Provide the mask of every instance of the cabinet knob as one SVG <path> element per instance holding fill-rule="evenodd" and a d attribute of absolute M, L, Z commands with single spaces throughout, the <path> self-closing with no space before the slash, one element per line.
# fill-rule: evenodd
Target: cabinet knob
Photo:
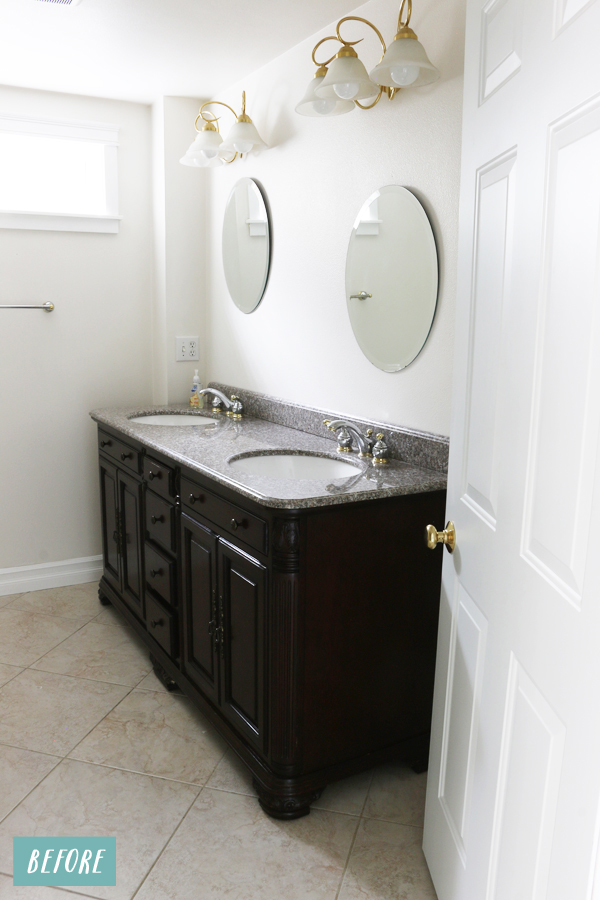
<path fill-rule="evenodd" d="M 151 627 L 154 628 L 165 625 L 164 624 L 164 620 L 162 618 L 157 620 L 152 620 L 150 623 Z"/>
<path fill-rule="evenodd" d="M 193 505 L 196 501 L 199 502 L 204 502 L 204 495 L 200 494 L 196 497 L 192 492 L 189 496 L 189 502 Z"/>
<path fill-rule="evenodd" d="M 161 514 L 161 515 L 157 517 L 153 515 L 151 516 L 151 520 L 152 524 L 155 524 L 164 522 L 164 515 Z"/>
<path fill-rule="evenodd" d="M 148 479 L 149 481 L 153 481 L 155 477 L 160 479 L 161 475 L 160 471 L 155 472 L 151 470 L 150 470 L 148 474 Z"/>
<path fill-rule="evenodd" d="M 150 570 L 150 574 L 152 578 L 163 575 L 163 571 L 161 567 L 157 570 L 153 569 Z"/>
<path fill-rule="evenodd" d="M 127 459 L 132 458 L 132 453 L 130 452 L 128 453 L 121 453 L 121 460 L 125 461 Z"/>
<path fill-rule="evenodd" d="M 101 440 L 100 443 L 100 445 L 102 448 L 106 446 L 112 446 L 112 441 L 110 440 Z"/>
<path fill-rule="evenodd" d="M 230 526 L 232 530 L 236 531 L 238 529 L 240 522 L 239 524 L 235 518 L 234 517 L 231 521 Z"/>

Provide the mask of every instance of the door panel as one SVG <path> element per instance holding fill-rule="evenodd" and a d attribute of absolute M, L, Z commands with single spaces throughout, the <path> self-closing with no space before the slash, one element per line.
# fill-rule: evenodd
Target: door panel
<path fill-rule="evenodd" d="M 219 700 L 219 687 L 216 646 L 218 625 L 216 602 L 217 574 L 216 570 L 217 550 L 217 539 L 215 535 L 194 519 L 182 513 L 181 521 L 182 537 L 182 608 L 181 613 L 184 618 L 184 642 L 182 666 L 186 675 L 216 704 Z"/>
<path fill-rule="evenodd" d="M 101 525 L 102 529 L 103 563 L 104 575 L 117 591 L 121 592 L 121 570 L 119 550 L 120 540 L 118 517 L 118 480 L 116 467 L 100 458 Z"/>
<path fill-rule="evenodd" d="M 553 124 L 550 130 L 542 282 L 542 301 L 540 310 L 533 424 L 530 441 L 530 456 L 525 513 L 525 558 L 571 602 L 580 606 L 586 562 L 586 537 L 591 525 L 591 493 L 589 489 L 597 457 L 600 417 L 600 314 L 597 252 L 600 245 L 600 98 L 596 98 Z M 565 357 L 569 360 L 569 378 L 556 378 Z M 573 297 L 577 297 L 577 316 L 573 315 Z M 572 219 L 577 214 L 577 228 Z"/>
<path fill-rule="evenodd" d="M 255 744 L 262 749 L 264 741 L 265 600 L 266 570 L 259 562 L 237 550 L 225 542 L 219 543 L 220 598 L 224 639 L 224 656 L 222 660 L 223 688 L 221 701 L 223 713 Z"/>
<path fill-rule="evenodd" d="M 464 843 L 473 777 L 478 731 L 479 709 L 485 660 L 485 648 L 487 632 L 487 622 L 463 587 L 459 585 L 450 653 L 448 695 L 446 704 L 439 792 L 440 803 L 459 854 L 463 860 L 465 856 Z"/>
<path fill-rule="evenodd" d="M 118 472 L 119 502 L 122 550 L 121 562 L 122 566 L 122 596 L 129 606 L 140 618 L 144 619 L 144 578 L 143 555 L 143 520 L 142 516 L 143 502 L 142 485 L 122 472 Z"/>
<path fill-rule="evenodd" d="M 512 654 L 510 662 L 509 678 L 490 858 L 489 900 L 542 900 L 546 896 L 552 839 L 555 821 L 565 733 L 565 727 Z"/>
<path fill-rule="evenodd" d="M 591 900 L 597 865 L 600 828 L 600 653 L 600 567 L 596 564 L 595 525 L 600 518 L 600 74 L 596 44 L 600 33 L 600 0 L 467 0 L 456 336 L 447 515 L 456 524 L 457 546 L 452 557 L 445 551 L 431 749 L 423 847 L 440 900 Z"/>
<path fill-rule="evenodd" d="M 513 149 L 483 167 L 477 172 L 473 294 L 471 304 L 472 323 L 467 427 L 468 433 L 465 448 L 463 500 L 494 529 L 496 524 L 498 493 L 497 470 L 501 422 L 500 399 L 500 364 L 504 317 L 503 312 L 506 293 L 510 284 L 510 264 L 513 241 L 514 189 L 516 154 Z"/>

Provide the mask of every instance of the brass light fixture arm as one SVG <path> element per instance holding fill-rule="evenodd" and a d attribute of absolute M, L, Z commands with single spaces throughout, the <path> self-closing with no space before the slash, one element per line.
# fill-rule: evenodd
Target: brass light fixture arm
<path fill-rule="evenodd" d="M 198 120 L 201 119 L 206 123 L 214 125 L 219 133 L 218 117 L 209 109 L 206 114 L 212 118 L 208 118 L 205 114 L 205 109 L 210 105 L 219 105 L 228 109 L 238 120 L 238 115 L 232 107 L 222 101 L 210 100 L 202 104 L 198 116 L 196 117 L 194 125 L 196 132 L 202 131 L 197 126 Z M 245 90 L 242 93 L 242 115 L 245 115 L 245 109 L 246 99 Z M 236 152 L 231 159 L 224 159 L 225 164 L 230 164 L 237 158 L 238 154 Z"/>
<path fill-rule="evenodd" d="M 387 49 L 383 36 L 377 28 L 368 20 L 364 18 L 356 16 L 347 16 L 339 20 L 336 27 L 336 36 L 339 41 L 348 46 L 353 46 L 350 42 L 345 41 L 341 36 L 340 32 L 340 28 L 343 23 L 347 21 L 357 21 L 367 25 L 375 32 L 380 41 L 382 48 L 382 55 L 379 61 L 380 63 Z M 363 104 L 356 100 L 353 102 L 360 108 L 365 110 L 372 109 L 379 101 L 385 92 L 391 100 L 397 91 L 395 88 L 386 88 L 381 86 L 378 94 L 371 104 Z M 403 7 L 406 0 L 403 0 Z M 412 4 L 412 0 L 407 1 Z"/>
<path fill-rule="evenodd" d="M 401 31 L 401 28 L 408 27 L 409 25 L 412 13 L 412 0 L 402 0 L 398 18 L 398 24 L 397 31 Z M 405 8 L 406 5 L 406 19 L 404 22 L 402 19 L 403 12 Z"/>
<path fill-rule="evenodd" d="M 204 114 L 205 108 L 210 105 L 221 105 L 228 109 L 237 119 L 237 115 L 233 109 L 227 104 L 221 101 L 211 100 L 202 104 L 200 111 L 195 121 L 194 126 L 196 131 L 201 131 L 197 127 L 197 123 L 200 118 L 205 122 L 216 125 L 218 131 L 218 119 L 212 111 L 207 112 L 212 118 L 208 119 Z M 245 97 L 245 91 L 244 93 L 244 99 Z"/>
<path fill-rule="evenodd" d="M 321 45 L 328 41 L 334 40 L 347 46 L 353 46 L 361 42 L 362 38 L 354 42 L 345 42 L 340 36 L 329 36 L 320 40 L 315 46 L 312 53 L 312 59 L 315 65 L 319 68 L 328 66 L 335 58 L 335 54 L 330 58 L 323 62 L 317 61 L 315 57 L 316 52 Z"/>
<path fill-rule="evenodd" d="M 382 58 L 386 51 L 386 45 L 382 35 L 376 27 L 368 20 L 364 18 L 355 16 L 346 16 L 339 20 L 336 27 L 336 36 L 339 41 L 348 46 L 354 45 L 344 40 L 341 36 L 340 31 L 340 26 L 347 21 L 356 21 L 361 22 L 369 26 L 377 35 L 381 43 L 383 50 Z M 353 43 L 355 44 L 359 42 L 358 41 Z"/>

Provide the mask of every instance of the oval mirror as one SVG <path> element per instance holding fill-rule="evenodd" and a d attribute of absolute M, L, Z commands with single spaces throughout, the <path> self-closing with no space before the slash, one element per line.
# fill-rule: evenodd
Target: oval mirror
<path fill-rule="evenodd" d="M 236 183 L 228 199 L 224 217 L 222 243 L 222 251 L 225 276 L 229 292 L 235 304 L 242 312 L 247 313 L 254 311 L 262 299 L 268 278 L 270 259 L 270 227 L 267 209 L 261 191 L 256 182 L 249 178 L 243 178 Z"/>
<path fill-rule="evenodd" d="M 388 185 L 375 192 L 364 204 L 355 221 L 349 244 L 346 267 L 346 297 L 351 324 L 360 349 L 374 365 L 387 372 L 397 372 L 409 365 L 423 348 L 431 328 L 436 308 L 438 285 L 438 264 L 434 235 L 426 213 L 418 199 L 409 190 L 397 185 Z"/>

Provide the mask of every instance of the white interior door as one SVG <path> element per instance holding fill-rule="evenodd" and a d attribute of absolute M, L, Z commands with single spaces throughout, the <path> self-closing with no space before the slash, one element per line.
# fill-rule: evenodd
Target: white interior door
<path fill-rule="evenodd" d="M 600 816 L 600 568 L 596 528 L 600 528 L 599 431 L 600 418 L 600 0 L 467 0 L 467 19 L 457 338 L 447 517 L 456 524 L 457 550 L 445 556 L 424 849 L 440 900 L 599 900 L 600 886 L 594 888 Z"/>

